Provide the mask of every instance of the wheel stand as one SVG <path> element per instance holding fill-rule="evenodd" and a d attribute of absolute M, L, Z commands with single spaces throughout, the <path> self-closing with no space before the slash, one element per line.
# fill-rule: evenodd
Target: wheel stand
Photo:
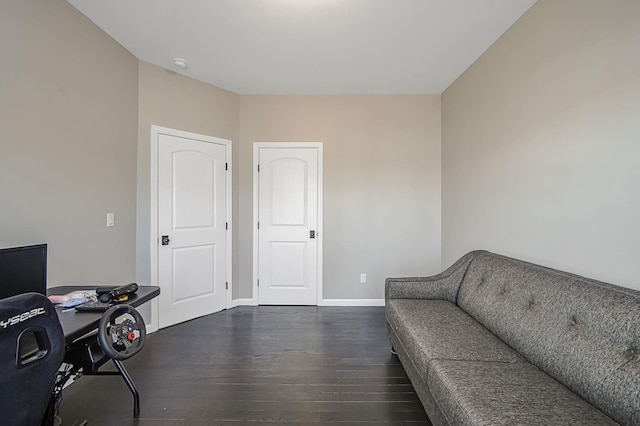
<path fill-rule="evenodd" d="M 67 350 L 64 361 L 72 366 L 73 375 L 93 375 L 97 376 L 104 375 L 120 375 L 123 379 L 131 392 L 134 400 L 133 416 L 137 418 L 140 413 L 140 408 L 139 393 L 130 375 L 121 361 L 107 357 L 100 348 L 95 336 L 90 336 L 73 343 L 73 346 Z M 99 371 L 99 368 L 106 363 L 110 358 L 118 371 Z"/>
<path fill-rule="evenodd" d="M 112 359 L 112 360 L 118 371 L 98 371 L 88 374 L 85 373 L 85 375 L 121 375 L 131 392 L 133 396 L 134 402 L 134 409 L 133 414 L 135 418 L 139 417 L 140 412 L 139 393 L 132 379 L 125 368 L 122 362 L 118 360 Z"/>

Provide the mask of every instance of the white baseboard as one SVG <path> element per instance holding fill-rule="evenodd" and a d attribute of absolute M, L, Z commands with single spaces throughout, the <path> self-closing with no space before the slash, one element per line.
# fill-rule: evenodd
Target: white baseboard
<path fill-rule="evenodd" d="M 385 306 L 385 299 L 324 299 L 319 301 L 318 306 Z M 258 301 L 254 298 L 241 298 L 237 299 L 233 299 L 228 307 L 228 309 L 240 306 L 258 306 Z"/>
<path fill-rule="evenodd" d="M 318 306 L 385 306 L 385 299 L 322 299 L 318 304 Z"/>
<path fill-rule="evenodd" d="M 240 298 L 236 299 L 232 299 L 230 304 L 227 309 L 229 309 L 240 306 L 257 306 L 258 304 L 257 299 L 251 298 Z"/>

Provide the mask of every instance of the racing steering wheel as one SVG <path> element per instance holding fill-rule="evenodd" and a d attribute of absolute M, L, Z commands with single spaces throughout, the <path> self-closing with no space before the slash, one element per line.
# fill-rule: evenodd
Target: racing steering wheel
<path fill-rule="evenodd" d="M 125 360 L 135 355 L 143 349 L 146 333 L 146 329 L 144 321 L 139 312 L 131 306 L 126 304 L 115 305 L 105 311 L 99 322 L 98 331 L 98 342 L 103 352 L 110 358 L 117 360 Z M 115 319 L 123 315 L 128 315 L 132 318 L 125 319 L 119 323 L 115 323 Z"/>

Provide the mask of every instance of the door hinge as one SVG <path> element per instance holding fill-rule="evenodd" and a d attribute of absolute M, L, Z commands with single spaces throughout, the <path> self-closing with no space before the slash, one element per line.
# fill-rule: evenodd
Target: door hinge
<path fill-rule="evenodd" d="M 258 163 L 257 167 L 257 171 L 260 172 L 260 166 Z"/>
<path fill-rule="evenodd" d="M 229 283 L 228 282 L 224 283 L 226 284 L 226 290 L 230 289 L 229 288 Z"/>
<path fill-rule="evenodd" d="M 260 224 L 258 220 L 257 224 L 257 228 L 259 231 L 260 227 Z"/>
<path fill-rule="evenodd" d="M 228 171 L 228 163 L 225 163 L 225 170 Z"/>
<path fill-rule="evenodd" d="M 259 279 L 257 279 L 257 287 L 259 287 L 260 281 L 259 283 Z"/>
<path fill-rule="evenodd" d="M 225 225 L 225 229 L 228 230 L 229 229 L 228 222 L 226 222 Z"/>

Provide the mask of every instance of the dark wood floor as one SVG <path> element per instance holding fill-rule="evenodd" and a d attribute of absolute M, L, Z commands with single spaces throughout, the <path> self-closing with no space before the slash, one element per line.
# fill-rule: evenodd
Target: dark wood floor
<path fill-rule="evenodd" d="M 121 378 L 86 376 L 64 390 L 60 413 L 65 425 L 72 425 L 76 419 L 88 419 L 90 425 L 235 425 L 244 423 L 317 425 L 332 424 L 414 424 L 431 425 L 398 359 L 391 354 L 385 326 L 383 307 L 269 307 L 263 306 L 235 308 L 165 329 L 148 336 L 144 351 L 124 363 L 141 392 L 141 415 L 137 421 L 132 419 L 132 397 Z"/>

